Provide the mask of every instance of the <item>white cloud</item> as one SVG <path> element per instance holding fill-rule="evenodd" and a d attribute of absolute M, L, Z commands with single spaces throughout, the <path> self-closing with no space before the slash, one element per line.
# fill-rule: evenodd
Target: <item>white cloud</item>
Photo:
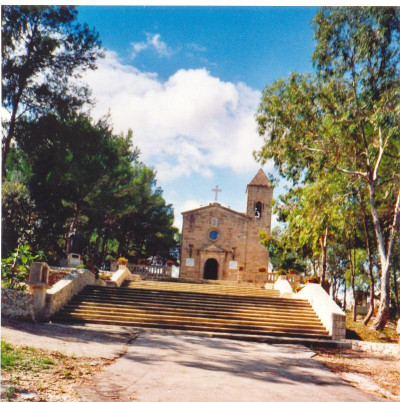
<path fill-rule="evenodd" d="M 207 50 L 206 48 L 195 43 L 190 43 L 186 45 L 187 49 L 197 52 L 205 52 Z"/>
<path fill-rule="evenodd" d="M 143 72 L 133 67 L 121 64 L 115 53 L 109 52 L 105 59 L 101 60 L 97 70 L 88 72 L 86 78 L 97 101 L 92 113 L 96 119 L 110 111 L 114 127 L 118 133 L 133 128 L 135 145 L 139 146 L 144 161 L 155 166 L 160 180 L 164 181 L 197 172 L 207 177 L 212 175 L 213 168 L 230 168 L 236 172 L 246 172 L 253 173 L 258 167 L 252 155 L 253 150 L 260 149 L 263 140 L 256 134 L 256 125 L 254 117 L 261 94 L 242 83 L 225 82 L 213 76 L 206 69 L 186 70 L 179 70 L 163 83 L 156 74 Z"/>
<path fill-rule="evenodd" d="M 154 34 L 146 33 L 146 42 L 131 42 L 131 46 L 133 50 L 130 57 L 134 58 L 141 52 L 147 49 L 153 49 L 161 56 L 168 57 L 172 55 L 173 51 L 169 48 L 165 42 L 161 40 L 161 34 Z"/>

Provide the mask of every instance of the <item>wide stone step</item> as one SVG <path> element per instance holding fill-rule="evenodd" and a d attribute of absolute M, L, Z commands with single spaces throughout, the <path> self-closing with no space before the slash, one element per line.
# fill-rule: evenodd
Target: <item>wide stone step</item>
<path fill-rule="evenodd" d="M 103 302 L 99 303 L 98 300 L 91 301 L 87 298 L 76 298 L 70 302 L 68 306 L 71 307 L 84 306 L 100 308 L 109 308 L 116 311 L 137 309 L 141 311 L 154 311 L 158 312 L 167 311 L 181 312 L 195 314 L 232 316 L 239 317 L 245 316 L 252 317 L 283 317 L 283 319 L 287 319 L 296 318 L 309 320 L 312 319 L 319 321 L 315 314 L 312 310 L 301 312 L 295 309 L 289 310 L 285 310 L 283 315 L 282 310 L 278 310 L 267 306 L 261 309 L 259 308 L 252 309 L 246 308 L 237 308 L 232 311 L 232 309 L 224 308 L 219 308 L 203 306 L 200 308 L 193 308 L 193 309 L 186 305 L 167 305 L 160 303 L 126 302 L 119 301 L 109 302 Z"/>
<path fill-rule="evenodd" d="M 173 292 L 153 290 L 113 288 L 98 288 L 88 287 L 89 289 L 84 294 L 100 295 L 104 297 L 107 295 L 112 296 L 125 297 L 143 297 L 160 299 L 164 298 L 184 300 L 194 300 L 198 301 L 202 300 L 210 302 L 231 303 L 235 303 L 237 302 L 241 304 L 245 303 L 253 305 L 262 305 L 266 304 L 283 305 L 309 306 L 308 301 L 299 299 L 281 298 L 256 298 L 226 295 L 210 295 L 186 292 Z"/>
<path fill-rule="evenodd" d="M 317 317 L 311 307 L 303 308 L 299 309 L 294 307 L 271 306 L 267 305 L 261 307 L 237 305 L 217 305 L 212 303 L 208 304 L 204 303 L 193 303 L 176 301 L 172 302 L 173 301 L 151 300 L 127 300 L 119 298 L 105 298 L 86 296 L 78 296 L 71 301 L 69 305 L 77 305 L 84 302 L 94 303 L 98 305 L 119 305 L 127 307 L 154 308 L 161 310 L 167 308 L 188 310 L 201 311 L 212 313 L 214 312 L 218 313 L 261 314 L 267 314 L 269 313 L 278 314 L 282 316 L 291 315 L 295 315 L 303 317 Z"/>
<path fill-rule="evenodd" d="M 328 337 L 327 331 L 311 328 L 305 328 L 273 326 L 254 327 L 237 324 L 230 324 L 221 325 L 221 323 L 213 323 L 183 322 L 179 320 L 164 320 L 160 319 L 156 320 L 135 318 L 134 320 L 124 317 L 105 317 L 92 314 L 86 314 L 73 313 L 69 314 L 60 314 L 55 317 L 53 321 L 68 321 L 73 322 L 82 321 L 115 325 L 136 326 L 140 326 L 171 329 L 187 329 L 203 331 L 242 333 L 247 333 L 255 335 L 265 335 L 275 333 L 290 335 L 312 335 L 322 337 Z"/>
<path fill-rule="evenodd" d="M 266 304 L 262 306 L 255 306 L 242 304 L 216 303 L 192 301 L 184 301 L 177 299 L 173 300 L 169 299 L 154 300 L 145 298 L 139 299 L 127 299 L 116 297 L 104 297 L 87 295 L 89 296 L 79 296 L 74 299 L 72 303 L 77 303 L 86 301 L 89 302 L 101 304 L 119 304 L 129 306 L 152 306 L 161 308 L 165 307 L 189 309 L 209 311 L 221 311 L 234 312 L 238 311 L 243 312 L 256 312 L 265 311 L 278 312 L 284 315 L 287 313 L 303 314 L 307 315 L 308 314 L 315 316 L 314 312 L 310 306 L 299 307 L 288 305 L 270 305 Z"/>
<path fill-rule="evenodd" d="M 291 325 L 324 328 L 318 319 L 307 319 L 296 317 L 282 317 L 262 315 L 257 317 L 246 315 L 239 316 L 235 315 L 219 315 L 211 313 L 203 314 L 201 312 L 179 311 L 173 310 L 153 311 L 134 309 L 114 309 L 101 306 L 85 306 L 81 304 L 77 306 L 68 306 L 62 311 L 65 313 L 73 313 L 92 314 L 108 316 L 141 317 L 157 319 L 157 317 L 168 318 L 176 318 L 182 320 L 187 320 L 207 322 L 240 322 L 241 324 L 248 323 L 249 325 L 268 324 L 286 324 Z"/>
<path fill-rule="evenodd" d="M 129 289 L 157 289 L 162 290 L 183 291 L 187 291 L 201 293 L 229 294 L 230 293 L 240 295 L 258 296 L 262 296 L 269 295 L 273 297 L 279 297 L 280 292 L 276 290 L 270 290 L 260 289 L 232 287 L 199 285 L 193 286 L 189 286 L 161 285 L 161 286 L 157 284 L 153 285 L 149 285 L 145 283 L 141 282 L 134 282 L 131 284 L 124 284 L 123 287 Z"/>
<path fill-rule="evenodd" d="M 143 284 L 140 282 L 134 282 L 130 284 L 123 285 L 130 289 L 140 288 L 143 289 L 157 289 L 162 290 L 185 291 L 204 293 L 226 294 L 241 295 L 258 296 L 265 297 L 263 296 L 279 297 L 280 292 L 276 290 L 268 290 L 249 288 L 245 288 L 217 286 L 185 286 L 155 285 L 151 285 Z"/>

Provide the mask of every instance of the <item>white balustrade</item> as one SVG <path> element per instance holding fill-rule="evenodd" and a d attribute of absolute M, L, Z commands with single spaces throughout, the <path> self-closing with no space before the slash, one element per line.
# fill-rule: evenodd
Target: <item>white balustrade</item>
<path fill-rule="evenodd" d="M 131 273 L 138 275 L 143 279 L 167 279 L 172 277 L 172 266 L 145 265 L 129 264 L 127 266 Z"/>

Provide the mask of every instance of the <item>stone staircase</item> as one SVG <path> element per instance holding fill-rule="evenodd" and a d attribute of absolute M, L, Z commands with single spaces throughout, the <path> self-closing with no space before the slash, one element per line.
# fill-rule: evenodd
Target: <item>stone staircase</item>
<path fill-rule="evenodd" d="M 204 283 L 192 283 L 149 281 L 140 281 L 136 282 L 125 282 L 123 287 L 119 288 L 88 286 L 52 317 L 52 322 L 74 323 L 82 322 L 187 331 L 194 333 L 210 333 L 219 336 L 233 337 L 248 336 L 272 336 L 323 339 L 330 339 L 329 334 L 307 301 L 298 299 L 280 298 L 279 291 L 259 289 L 253 287 Z"/>

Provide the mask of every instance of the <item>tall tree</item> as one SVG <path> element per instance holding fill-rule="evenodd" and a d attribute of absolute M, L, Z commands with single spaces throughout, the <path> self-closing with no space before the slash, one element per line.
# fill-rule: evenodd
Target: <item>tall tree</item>
<path fill-rule="evenodd" d="M 83 105 L 88 99 L 89 92 L 86 86 L 79 82 L 80 74 L 86 69 L 94 69 L 96 59 L 101 56 L 100 45 L 97 33 L 89 29 L 87 25 L 81 26 L 76 23 L 77 12 L 75 8 L 70 6 L 2 6 L 2 104 L 9 114 L 3 125 L 2 154 L 2 178 L 6 173 L 6 164 L 12 141 L 19 139 L 18 123 L 24 119 L 30 120 L 56 110 L 62 113 L 67 114 Z"/>
<path fill-rule="evenodd" d="M 384 328 L 389 315 L 391 262 L 400 219 L 400 68 L 399 64 L 400 46 L 400 10 L 396 8 L 347 7 L 343 8 L 325 8 L 319 11 L 314 20 L 316 47 L 313 58 L 317 71 L 316 77 L 293 74 L 287 82 L 280 80 L 265 89 L 257 118 L 260 134 L 265 136 L 266 143 L 258 155 L 259 159 L 273 158 L 282 174 L 296 181 L 301 178 L 312 179 L 321 171 L 337 170 L 365 183 L 369 191 L 368 208 L 372 216 L 381 271 L 381 303 L 374 325 L 375 330 Z M 390 220 L 382 211 L 383 204 L 390 215 Z"/>

